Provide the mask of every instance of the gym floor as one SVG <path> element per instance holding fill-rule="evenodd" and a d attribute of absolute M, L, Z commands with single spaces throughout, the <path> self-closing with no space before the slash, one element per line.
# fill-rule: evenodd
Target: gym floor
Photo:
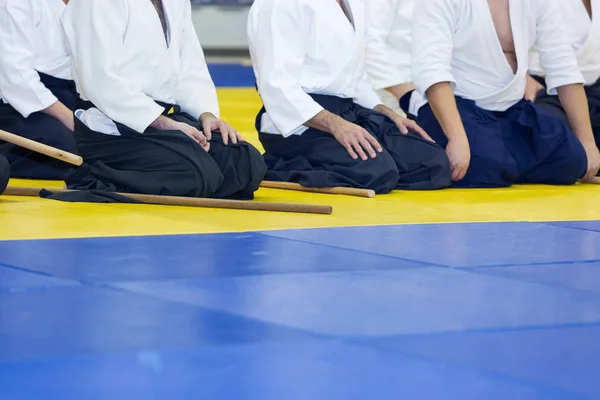
<path fill-rule="evenodd" d="M 255 399 L 259 400 L 356 399 L 600 399 L 600 187 L 579 185 L 571 187 L 523 186 L 497 190 L 446 190 L 434 192 L 398 192 L 370 199 L 259 189 L 256 200 L 333 205 L 334 215 L 326 216 L 120 204 L 74 204 L 32 198 L 0 197 L 0 400 L 42 399 Z M 252 71 L 238 65 L 211 65 L 219 90 L 223 116 L 258 146 L 253 120 L 261 102 L 251 85 Z M 12 181 L 11 185 L 60 187 L 63 183 Z"/>

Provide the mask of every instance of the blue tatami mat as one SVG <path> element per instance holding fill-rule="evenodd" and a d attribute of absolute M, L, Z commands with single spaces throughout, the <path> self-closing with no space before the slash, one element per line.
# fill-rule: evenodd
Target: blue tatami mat
<path fill-rule="evenodd" d="M 332 399 L 600 399 L 600 266 L 600 230 L 595 222 L 582 223 L 498 223 L 413 225 L 197 235 L 10 241 L 0 242 L 0 399 L 255 399 L 259 400 Z"/>

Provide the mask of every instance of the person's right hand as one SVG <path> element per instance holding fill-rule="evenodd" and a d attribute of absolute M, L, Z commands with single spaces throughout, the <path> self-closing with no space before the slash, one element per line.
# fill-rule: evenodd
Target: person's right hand
<path fill-rule="evenodd" d="M 471 156 L 469 144 L 466 137 L 461 137 L 459 138 L 450 139 L 446 148 L 446 152 L 450 162 L 452 173 L 452 181 L 459 181 L 463 179 L 466 174 L 470 164 Z"/>
<path fill-rule="evenodd" d="M 377 139 L 370 134 L 363 128 L 355 124 L 343 120 L 336 128 L 332 130 L 332 134 L 335 138 L 348 152 L 351 157 L 356 160 L 360 157 L 364 161 L 366 161 L 370 158 L 376 158 L 376 152 L 382 152 L 383 150 Z"/>

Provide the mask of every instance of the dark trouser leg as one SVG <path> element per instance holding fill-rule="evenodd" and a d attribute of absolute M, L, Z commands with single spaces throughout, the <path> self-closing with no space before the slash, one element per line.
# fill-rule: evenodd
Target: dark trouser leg
<path fill-rule="evenodd" d="M 357 106 L 357 112 L 358 120 L 355 122 L 364 128 L 377 138 L 384 148 L 388 151 L 398 168 L 399 176 L 397 188 L 402 189 L 427 190 L 444 188 L 451 185 L 451 171 L 449 161 L 443 148 L 436 144 L 422 139 L 419 135 L 412 133 L 405 135 L 401 134 L 395 124 L 388 118 L 376 112 Z"/>
<path fill-rule="evenodd" d="M 505 138 L 506 145 L 517 161 L 520 173 L 520 181 L 526 183 L 536 183 L 556 185 L 571 185 L 584 175 L 587 170 L 587 158 L 586 153 L 581 143 L 565 122 L 554 113 L 550 113 L 531 103 L 525 103 L 515 107 L 507 112 L 511 120 L 511 135 Z"/>
<path fill-rule="evenodd" d="M 73 133 L 57 120 L 40 112 L 32 114 L 26 120 L 18 112 L 8 105 L 0 105 L 0 128 L 14 134 L 72 153 L 76 153 L 75 139 Z M 0 150 L 6 157 L 10 163 L 12 176 L 20 178 L 49 179 L 57 179 L 62 180 L 67 171 L 72 167 L 68 164 L 8 143 L 0 143 Z"/>
<path fill-rule="evenodd" d="M 596 144 L 600 150 L 600 79 L 596 84 L 586 87 L 586 91 L 589 107 L 590 112 L 590 116 Z M 600 171 L 598 175 L 600 177 Z"/>
<path fill-rule="evenodd" d="M 223 183 L 223 176 L 214 160 L 195 142 L 180 132 L 149 132 L 142 135 L 133 133 L 122 136 L 111 136 L 91 131 L 76 119 L 76 135 L 78 148 L 88 167 L 83 167 L 71 174 L 67 182 L 71 188 L 84 189 L 97 189 L 148 194 L 196 197 L 212 197 Z"/>
<path fill-rule="evenodd" d="M 249 143 L 245 142 L 241 142 L 237 144 L 230 144 L 224 146 L 220 132 L 213 132 L 211 142 L 209 154 L 217 165 L 223 177 L 222 183 L 212 197 L 234 199 L 242 199 L 246 200 L 253 199 L 254 193 L 258 188 L 265 176 L 267 168 L 263 158 L 259 151 Z M 183 122 L 200 129 L 199 124 L 190 117 L 185 115 L 173 116 L 173 119 Z"/>
<path fill-rule="evenodd" d="M 596 144 L 600 149 L 600 80 L 599 83 L 585 87 L 589 108 L 591 122 Z M 538 97 L 535 103 L 539 110 L 542 110 L 551 114 L 560 119 L 566 125 L 570 126 L 568 118 L 559 100 L 558 96 L 552 96 L 542 92 Z"/>
<path fill-rule="evenodd" d="M 453 182 L 452 187 L 471 188 L 490 188 L 511 186 L 518 177 L 518 169 L 515 161 L 505 146 L 502 133 L 503 128 L 499 121 L 493 114 L 477 107 L 474 102 L 457 97 L 456 99 L 459 112 L 463 121 L 471 151 L 471 158 L 469 168 L 466 175 L 461 181 Z M 446 148 L 448 141 L 430 106 L 426 105 L 419 110 L 417 122 L 441 147 Z"/>
<path fill-rule="evenodd" d="M 5 157 L 0 154 L 0 194 L 2 194 L 6 188 L 7 187 L 10 176 L 10 166 L 8 161 Z"/>
<path fill-rule="evenodd" d="M 391 156 L 387 151 L 377 154 L 376 158 L 365 161 L 352 159 L 344 147 L 331 135 L 313 129 L 309 129 L 301 135 L 295 135 L 286 138 L 280 135 L 260 133 L 260 139 L 266 151 L 264 156 L 268 167 L 267 179 L 278 181 L 296 182 L 307 187 L 331 187 L 338 186 L 371 189 L 379 193 L 388 193 L 396 188 L 399 175 L 396 164 Z"/>
<path fill-rule="evenodd" d="M 266 166 L 262 156 L 258 150 L 253 146 L 246 142 L 224 146 L 220 133 L 214 131 L 209 154 L 218 166 L 224 179 L 222 184 L 214 195 L 217 198 L 242 199 L 244 200 L 253 199 L 255 192 L 264 178 L 266 173 Z"/>

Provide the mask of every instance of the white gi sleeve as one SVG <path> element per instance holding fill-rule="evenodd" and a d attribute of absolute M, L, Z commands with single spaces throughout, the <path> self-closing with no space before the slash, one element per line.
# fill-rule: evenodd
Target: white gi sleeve
<path fill-rule="evenodd" d="M 418 91 L 424 95 L 429 88 L 435 84 L 448 81 L 455 88 L 455 79 L 452 72 L 451 62 L 454 45 L 454 24 L 456 16 L 456 10 L 451 0 L 419 0 L 415 11 L 414 22 L 412 26 L 413 33 L 412 40 L 412 81 Z"/>
<path fill-rule="evenodd" d="M 368 0 L 366 3 L 368 20 L 367 55 L 367 70 L 375 91 L 411 82 L 411 28 L 414 9 L 413 0 Z"/>
<path fill-rule="evenodd" d="M 542 69 L 540 63 L 540 56 L 537 50 L 533 49 L 529 54 L 529 66 L 528 71 L 531 75 L 538 76 L 545 76 L 545 72 Z"/>
<path fill-rule="evenodd" d="M 357 86 L 357 95 L 353 100 L 358 104 L 368 109 L 372 109 L 381 104 L 382 104 L 382 101 L 378 94 L 374 91 L 371 80 L 366 72 L 366 70 Z"/>
<path fill-rule="evenodd" d="M 57 98 L 41 83 L 39 75 L 35 69 L 36 48 L 35 37 L 35 14 L 30 0 L 0 0 L 0 90 L 2 98 L 26 118 L 31 114 L 47 108 L 56 102 Z"/>
<path fill-rule="evenodd" d="M 136 10 L 129 10 L 128 2 L 124 0 L 78 0 L 70 2 L 63 16 L 63 27 L 71 47 L 78 83 L 83 95 L 110 119 L 123 124 L 140 133 L 144 132 L 148 126 L 160 116 L 164 109 L 120 74 L 121 63 L 120 54 L 124 52 L 123 38 L 127 29 L 128 14 Z"/>
<path fill-rule="evenodd" d="M 545 71 L 548 94 L 553 95 L 557 94 L 557 88 L 566 85 L 579 83 L 583 84 L 585 80 L 579 68 L 577 60 L 577 56 L 564 29 L 559 7 L 555 0 L 536 0 L 537 23 L 535 47 L 539 53 L 541 70 Z"/>
<path fill-rule="evenodd" d="M 219 104 L 216 89 L 208 69 L 204 54 L 192 22 L 191 13 L 191 5 L 189 1 L 184 1 L 183 37 L 181 41 L 181 59 L 182 71 L 179 77 L 176 104 L 180 106 L 183 111 L 197 118 L 204 113 L 209 112 L 218 117 L 220 116 Z"/>
<path fill-rule="evenodd" d="M 255 3 L 255 7 L 250 14 L 248 26 L 248 34 L 253 62 L 256 75 L 258 88 L 264 105 L 272 122 L 285 138 L 303 128 L 303 124 L 321 112 L 323 108 L 310 97 L 303 89 L 300 83 L 303 63 L 305 56 L 305 35 L 304 31 L 308 23 L 304 24 L 310 16 L 306 15 L 306 11 L 302 6 L 301 2 L 285 0 L 273 0 L 268 4 Z"/>

